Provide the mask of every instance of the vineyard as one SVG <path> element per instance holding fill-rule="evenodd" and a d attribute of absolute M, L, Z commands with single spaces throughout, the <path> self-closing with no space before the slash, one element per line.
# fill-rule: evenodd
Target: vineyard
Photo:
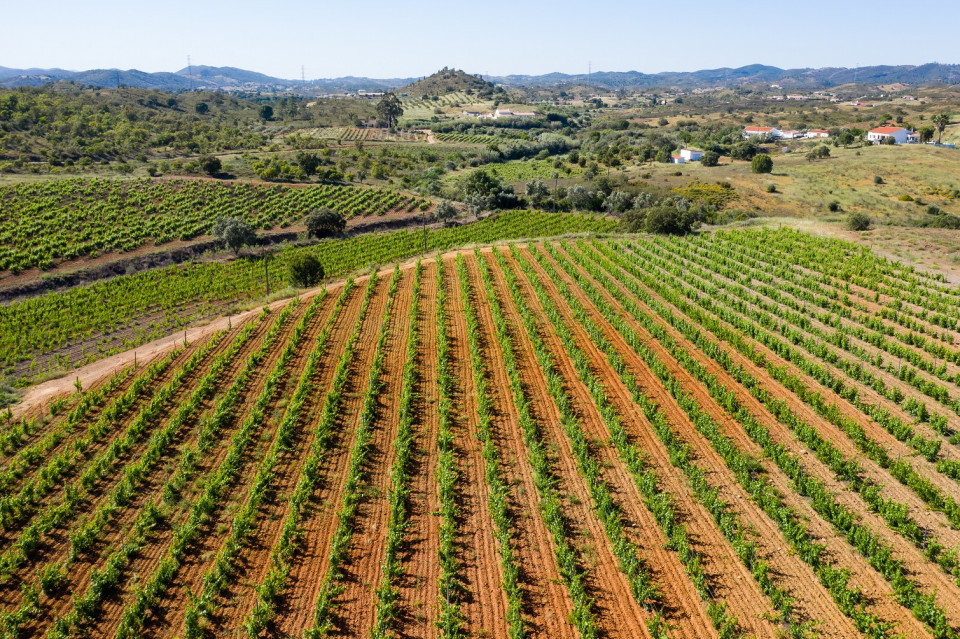
<path fill-rule="evenodd" d="M 269 292 L 265 274 L 273 273 L 273 291 L 279 289 L 290 257 L 307 252 L 318 256 L 328 277 L 343 277 L 359 269 L 412 257 L 426 250 L 433 251 L 502 239 L 555 236 L 570 233 L 613 231 L 617 225 L 616 221 L 591 215 L 555 215 L 530 211 L 511 211 L 472 224 L 426 231 L 426 238 L 421 230 L 359 235 L 345 240 L 327 240 L 310 247 L 288 249 L 257 259 L 185 264 L 114 278 L 110 280 L 0 306 L 0 383 L 5 377 L 22 385 L 39 376 L 65 371 L 126 350 L 181 329 L 197 321 L 226 314 L 263 298 Z"/>
<path fill-rule="evenodd" d="M 132 251 L 152 241 L 158 246 L 176 240 L 190 240 L 209 232 L 219 216 L 242 217 L 259 229 L 285 228 L 301 222 L 306 214 L 319 207 L 329 207 L 349 218 L 356 216 L 383 215 L 391 211 L 417 212 L 431 208 L 431 200 L 383 189 L 328 185 L 298 188 L 190 180 L 137 180 L 71 179 L 0 187 L 0 271 L 18 272 L 33 267 L 49 269 L 59 262 L 85 256 L 95 257 L 103 253 Z"/>
<path fill-rule="evenodd" d="M 0 634 L 9 637 L 537 637 L 956 637 L 960 631 L 960 294 L 935 277 L 900 266 L 849 244 L 789 231 L 750 230 L 675 239 L 574 237 L 441 254 L 358 277 L 251 318 L 58 402 L 52 415 L 2 422 L 0 482 Z M 384 243 L 379 263 L 396 260 Z"/>
<path fill-rule="evenodd" d="M 418 131 L 401 131 L 391 132 L 387 129 L 364 127 L 320 127 L 322 128 L 302 129 L 298 130 L 292 135 L 297 135 L 322 139 L 349 141 L 394 142 L 425 142 L 427 138 L 426 134 Z"/>

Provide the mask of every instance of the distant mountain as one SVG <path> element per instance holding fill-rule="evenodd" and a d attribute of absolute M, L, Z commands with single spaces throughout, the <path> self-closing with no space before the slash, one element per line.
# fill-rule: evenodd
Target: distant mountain
<path fill-rule="evenodd" d="M 516 75 L 488 78 L 495 82 L 509 86 L 548 87 L 575 85 L 611 89 L 642 89 L 658 87 L 690 88 L 694 87 L 760 85 L 775 83 L 785 87 L 808 88 L 823 88 L 856 82 L 870 84 L 902 83 L 907 84 L 951 84 L 960 82 L 960 65 L 931 63 L 926 65 L 876 66 L 856 68 L 785 69 L 757 64 L 736 68 L 723 68 L 690 72 L 669 72 L 646 74 L 637 71 L 617 72 L 602 72 L 572 75 L 557 73 L 536 76 Z"/>
<path fill-rule="evenodd" d="M 102 69 L 83 71 L 71 71 L 60 69 L 16 69 L 0 67 L 0 87 L 35 86 L 58 81 L 71 81 L 88 85 L 107 87 L 123 86 L 173 91 L 196 89 L 238 91 L 285 91 L 313 95 L 365 91 L 386 91 L 411 86 L 410 91 L 433 95 L 446 91 L 448 87 L 474 88 L 479 92 L 489 86 L 485 80 L 509 87 L 547 88 L 569 86 L 583 86 L 612 90 L 641 90 L 672 87 L 685 88 L 716 86 L 761 86 L 775 83 L 787 88 L 825 88 L 849 83 L 878 84 L 898 83 L 917 85 L 960 83 L 960 65 L 931 63 L 923 65 L 877 66 L 855 68 L 787 69 L 757 64 L 736 68 L 724 68 L 686 72 L 668 72 L 647 74 L 635 71 L 582 74 L 551 73 L 542 75 L 515 75 L 481 78 L 454 70 L 444 70 L 430 77 L 437 81 L 417 87 L 415 78 L 377 79 L 351 76 L 306 81 L 276 78 L 255 72 L 231 67 L 195 66 L 175 72 L 148 73 L 137 70 Z M 445 72 L 452 77 L 436 79 Z"/>

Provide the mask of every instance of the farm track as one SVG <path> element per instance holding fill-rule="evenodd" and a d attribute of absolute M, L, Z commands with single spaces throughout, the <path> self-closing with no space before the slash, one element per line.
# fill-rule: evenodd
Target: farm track
<path fill-rule="evenodd" d="M 784 498 L 785 503 L 800 513 L 811 536 L 827 547 L 826 554 L 830 561 L 851 571 L 851 586 L 862 588 L 868 595 L 868 608 L 885 621 L 897 624 L 898 631 L 907 631 L 912 636 L 925 633 L 926 629 L 905 609 L 893 600 L 891 588 L 865 560 L 812 509 L 808 502 L 797 495 L 788 479 L 771 464 L 764 462 L 765 474 Z M 687 391 L 693 392 L 701 406 L 710 411 L 711 415 L 735 440 L 742 449 L 758 452 L 755 445 L 709 396 L 707 392 L 652 338 L 638 325 L 634 325 L 635 330 L 649 338 L 648 346 L 657 350 L 662 361 L 667 362 L 673 374 L 683 381 Z M 853 628 L 838 634 L 827 630 L 825 621 L 828 615 L 838 616 L 829 594 L 821 588 L 814 574 L 800 580 L 806 584 L 789 588 L 790 594 L 798 598 L 795 606 L 805 611 L 807 620 L 817 620 L 822 623 L 816 627 L 821 636 L 846 636 Z M 776 547 L 770 546 L 769 562 L 783 572 L 782 558 L 788 545 L 781 534 L 774 529 Z M 665 329 L 669 324 L 628 292 L 622 284 L 617 285 Z M 677 333 L 673 336 L 686 352 L 694 352 L 695 348 Z M 816 603 L 805 606 L 807 595 L 820 590 Z M 764 540 L 771 539 L 768 535 L 762 534 Z M 801 569 L 810 570 L 806 565 L 800 565 Z M 655 292 L 643 287 L 656 297 Z M 838 617 L 836 621 L 848 621 Z"/>
<path fill-rule="evenodd" d="M 221 599 L 221 605 L 217 612 L 215 628 L 239 628 L 254 604 L 256 593 L 254 588 L 261 583 L 269 567 L 270 553 L 281 531 L 289 504 L 288 497 L 295 487 L 313 440 L 313 429 L 325 393 L 332 381 L 333 372 L 343 344 L 354 323 L 343 316 L 337 320 L 327 347 L 318 364 L 316 376 L 311 382 L 309 393 L 289 446 L 281 456 L 275 471 L 269 495 L 259 509 L 254 530 L 240 555 L 228 590 Z M 369 326 L 370 318 L 382 309 L 386 293 L 386 283 L 381 282 L 376 285 L 374 297 L 364 320 L 364 329 Z M 300 355 L 305 358 L 315 346 L 315 340 L 320 326 L 319 324 L 307 335 L 306 342 L 310 347 Z M 288 390 L 280 396 L 289 396 L 293 392 L 300 375 L 289 375 Z M 314 532 L 308 522 L 305 527 L 305 539 L 314 538 Z M 348 402 L 343 409 L 343 415 L 350 415 L 351 408 Z M 359 307 L 362 290 L 353 295 Z M 312 581 L 294 576 L 292 583 Z M 370 335 L 365 329 L 361 335 Z M 352 430 L 344 428 L 347 434 Z"/>
<path fill-rule="evenodd" d="M 229 518 L 242 503 L 242 487 L 250 482 L 267 447 L 273 439 L 281 411 L 280 404 L 288 392 L 282 384 L 274 393 L 267 406 L 265 423 L 254 434 L 255 447 L 244 454 L 240 472 L 233 485 L 241 488 L 231 492 L 228 501 L 219 509 L 214 518 L 203 526 L 204 533 L 192 547 L 178 573 L 178 582 L 184 592 L 198 593 L 202 588 L 202 580 L 215 554 L 229 531 Z M 245 388 L 238 413 L 231 422 L 234 427 L 240 424 L 248 417 L 255 397 L 264 389 L 268 374 L 276 364 L 308 304 L 301 302 L 278 336 L 267 358 L 255 369 L 255 373 Z M 145 636 L 174 636 L 183 632 L 182 622 L 186 603 L 181 592 L 172 597 L 167 592 L 144 628 Z M 306 356 L 316 335 L 317 326 L 328 320 L 331 309 L 326 309 L 313 321 L 295 350 L 293 358 L 286 368 L 287 380 L 296 379 L 306 362 Z M 337 289 L 330 292 L 331 299 L 339 295 Z"/>
<path fill-rule="evenodd" d="M 439 512 L 440 504 L 436 487 L 437 459 L 433 454 L 439 426 L 438 404 L 439 400 L 437 372 L 435 363 L 438 346 L 436 321 L 437 301 L 436 262 L 424 260 L 423 264 L 418 321 L 421 333 L 414 366 L 418 372 L 413 408 L 415 415 L 412 426 L 414 436 L 410 490 L 408 498 L 408 525 L 404 547 L 400 557 L 403 572 L 397 580 L 399 610 L 397 623 L 400 636 L 409 639 L 422 639 L 436 637 L 438 632 L 435 626 L 436 612 L 431 599 L 425 593 L 433 594 L 440 575 L 438 549 L 440 544 L 438 518 L 433 513 Z"/>
<path fill-rule="evenodd" d="M 499 270 L 494 269 L 495 288 L 508 320 L 517 330 L 513 338 L 518 351 L 518 363 L 524 370 L 523 378 L 527 385 L 527 396 L 534 419 L 540 427 L 542 436 L 552 455 L 553 468 L 558 478 L 556 489 L 564 498 L 564 512 L 568 527 L 568 533 L 579 553 L 587 574 L 586 582 L 590 594 L 595 600 L 594 608 L 602 637 L 628 637 L 649 636 L 645 624 L 645 614 L 629 594 L 629 584 L 618 568 L 618 562 L 609 547 L 603 526 L 590 507 L 592 497 L 579 474 L 566 437 L 559 427 L 560 415 L 547 390 L 547 382 L 540 368 L 528 339 L 520 329 L 522 325 L 515 309 L 509 300 L 510 294 Z M 496 388 L 510 388 L 505 374 L 498 371 L 504 377 L 496 380 Z"/>
<path fill-rule="evenodd" d="M 19 418 L 24 420 L 49 418 L 47 422 L 22 440 L 19 452 L 5 457 L 4 462 L 0 467 L 0 472 L 8 468 L 11 460 L 24 449 L 33 445 L 40 441 L 67 419 L 69 414 L 78 405 L 78 398 L 71 398 L 63 411 L 59 415 L 51 417 L 49 412 L 50 404 L 39 404 L 22 414 Z M 146 361 L 138 362 L 138 369 L 130 371 L 122 366 L 115 374 L 127 371 L 124 378 L 111 389 L 111 393 L 100 402 L 88 410 L 83 418 L 77 421 L 77 426 L 85 425 L 96 420 L 113 395 L 122 394 L 132 385 L 138 374 L 160 358 L 154 358 Z M 102 378 L 89 388 L 84 388 L 84 394 L 99 392 L 109 387 L 113 374 Z"/>
<path fill-rule="evenodd" d="M 447 296 L 448 326 L 451 359 L 450 372 L 454 380 L 452 422 L 457 470 L 457 503 L 459 510 L 456 529 L 461 533 L 456 540 L 460 570 L 459 578 L 464 588 L 461 606 L 469 635 L 474 636 L 484 632 L 498 638 L 506 636 L 506 599 L 501 585 L 503 580 L 498 544 L 493 533 L 493 523 L 487 499 L 489 489 L 485 476 L 485 463 L 482 452 L 483 446 L 478 436 L 477 409 L 477 390 L 473 378 L 465 313 L 467 301 L 462 297 L 453 260 L 445 260 L 444 287 Z M 426 585 L 424 599 L 430 604 L 445 597 L 445 593 L 438 591 L 438 580 Z M 436 441 L 430 441 L 429 446 L 431 459 L 439 453 Z M 432 477 L 431 490 L 436 498 L 436 477 Z M 511 498 L 512 511 L 516 513 L 515 504 Z M 546 616 L 551 610 L 541 608 Z M 558 583 L 551 583 L 558 590 Z M 555 570 L 548 574 L 556 576 Z"/>
<path fill-rule="evenodd" d="M 782 388 L 769 374 L 733 349 L 728 349 L 737 362 L 756 377 L 770 384 L 771 391 L 789 404 L 794 412 L 813 424 L 850 458 L 857 459 L 869 477 L 876 483 L 885 486 L 885 492 L 898 501 L 911 506 L 911 513 L 927 528 L 936 532 L 948 547 L 957 547 L 960 543 L 960 533 L 950 525 L 943 514 L 930 510 L 915 493 L 895 480 L 889 472 L 862 454 L 839 428 L 819 416 L 793 393 L 777 390 Z M 891 456 L 907 458 L 923 477 L 948 494 L 956 494 L 956 482 L 938 472 L 933 464 L 918 455 L 904 443 L 899 441 L 848 401 L 820 383 L 755 340 L 753 346 L 763 352 L 766 358 L 775 365 L 784 367 L 803 380 L 804 385 L 832 401 L 839 409 L 842 415 L 857 422 L 871 438 L 888 450 Z M 834 375 L 857 388 L 860 396 L 873 403 L 880 402 L 893 414 L 900 409 L 865 385 L 850 379 L 840 370 L 821 360 L 817 362 Z M 683 315 L 680 311 L 656 295 L 660 302 L 668 305 L 675 314 Z M 912 423 L 912 418 L 900 412 L 907 423 Z"/>

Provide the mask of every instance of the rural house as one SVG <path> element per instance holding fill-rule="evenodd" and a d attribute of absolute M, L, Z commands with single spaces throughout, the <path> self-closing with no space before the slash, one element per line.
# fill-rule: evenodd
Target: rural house
<path fill-rule="evenodd" d="M 688 162 L 701 161 L 702 151 L 689 149 L 682 149 L 680 152 L 680 156 L 683 160 Z"/>
<path fill-rule="evenodd" d="M 777 128 L 771 127 L 747 126 L 744 130 L 744 137 L 747 138 L 757 136 L 764 136 L 772 138 L 778 138 L 781 136 L 781 132 Z"/>
<path fill-rule="evenodd" d="M 885 139 L 892 137 L 896 144 L 903 144 L 907 143 L 911 132 L 902 127 L 880 127 L 870 130 L 867 135 L 867 140 L 872 143 L 877 144 L 883 143 Z"/>
<path fill-rule="evenodd" d="M 807 131 L 806 138 L 828 138 L 830 133 L 826 130 L 816 129 L 812 129 Z"/>

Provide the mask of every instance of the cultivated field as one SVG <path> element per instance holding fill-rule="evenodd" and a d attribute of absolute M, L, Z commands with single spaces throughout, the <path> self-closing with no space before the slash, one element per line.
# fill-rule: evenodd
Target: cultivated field
<path fill-rule="evenodd" d="M 338 284 L 118 375 L 106 384 L 57 403 L 55 417 L 2 422 L 0 482 L 0 596 L 4 636 L 183 637 L 612 637 L 955 636 L 960 628 L 960 434 L 960 296 L 936 278 L 903 268 L 847 243 L 786 231 L 750 231 L 683 238 L 567 239 L 449 253 Z"/>

